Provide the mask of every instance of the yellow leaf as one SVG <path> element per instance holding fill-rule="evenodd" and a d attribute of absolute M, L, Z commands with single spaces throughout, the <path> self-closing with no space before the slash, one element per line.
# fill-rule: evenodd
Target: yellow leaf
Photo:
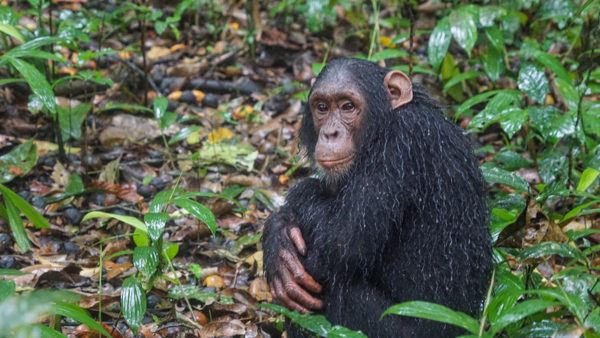
<path fill-rule="evenodd" d="M 226 286 L 224 281 L 223 278 L 217 275 L 212 275 L 208 276 L 204 279 L 203 284 L 207 287 L 213 287 L 219 289 L 223 288 Z"/>
<path fill-rule="evenodd" d="M 396 46 L 396 44 L 393 44 L 391 38 L 387 36 L 380 36 L 379 41 L 382 46 L 391 48 L 395 48 Z"/>
<path fill-rule="evenodd" d="M 239 120 L 244 119 L 254 112 L 253 107 L 249 105 L 243 105 L 234 110 L 233 115 L 232 115 L 235 120 Z"/>
<path fill-rule="evenodd" d="M 176 44 L 170 47 L 170 52 L 173 53 L 177 52 L 178 51 L 186 48 L 186 45 L 184 44 L 178 43 L 180 44 Z"/>
<path fill-rule="evenodd" d="M 177 90 L 172 92 L 168 95 L 168 99 L 174 101 L 178 101 L 182 95 L 182 91 Z"/>
<path fill-rule="evenodd" d="M 198 131 L 196 132 L 194 132 L 188 135 L 186 139 L 186 142 L 191 145 L 192 144 L 196 144 L 200 142 L 200 132 Z"/>
<path fill-rule="evenodd" d="M 192 94 L 193 94 L 197 102 L 199 103 L 203 102 L 205 95 L 205 93 L 200 90 L 198 90 L 194 89 L 193 91 L 192 89 Z"/>
<path fill-rule="evenodd" d="M 219 143 L 220 141 L 229 139 L 233 138 L 234 134 L 232 131 L 227 128 L 221 127 L 215 130 L 211 131 L 208 136 L 208 141 L 211 143 Z"/>

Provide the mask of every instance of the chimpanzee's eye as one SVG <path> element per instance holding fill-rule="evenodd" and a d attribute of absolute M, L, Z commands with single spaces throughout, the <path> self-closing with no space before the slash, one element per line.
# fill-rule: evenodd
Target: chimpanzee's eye
<path fill-rule="evenodd" d="M 326 104 L 322 102 L 318 103 L 316 107 L 319 112 L 326 112 L 328 108 Z"/>
<path fill-rule="evenodd" d="M 350 100 L 342 105 L 342 110 L 347 111 L 351 111 L 355 109 L 355 106 Z"/>

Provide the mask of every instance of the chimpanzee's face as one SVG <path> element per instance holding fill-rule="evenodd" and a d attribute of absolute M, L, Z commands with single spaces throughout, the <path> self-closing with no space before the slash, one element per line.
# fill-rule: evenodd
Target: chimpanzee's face
<path fill-rule="evenodd" d="M 365 113 L 365 100 L 359 90 L 345 81 L 335 81 L 328 79 L 319 82 L 314 86 L 308 101 L 309 107 L 318 138 L 315 148 L 315 158 L 319 166 L 324 170 L 326 175 L 330 177 L 337 177 L 347 172 L 352 166 L 357 150 L 357 138 Z"/>

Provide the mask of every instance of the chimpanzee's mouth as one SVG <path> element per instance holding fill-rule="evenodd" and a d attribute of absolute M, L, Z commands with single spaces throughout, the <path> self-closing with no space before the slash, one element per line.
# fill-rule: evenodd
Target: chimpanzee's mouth
<path fill-rule="evenodd" d="M 354 156 L 354 154 L 352 154 L 342 158 L 336 158 L 332 159 L 328 158 L 324 159 L 318 159 L 319 164 L 321 164 L 324 168 L 329 169 L 330 169 L 349 163 L 353 160 Z"/>

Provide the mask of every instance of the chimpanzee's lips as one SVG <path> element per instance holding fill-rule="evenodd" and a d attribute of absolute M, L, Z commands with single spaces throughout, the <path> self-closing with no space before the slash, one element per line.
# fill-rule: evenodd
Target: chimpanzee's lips
<path fill-rule="evenodd" d="M 324 167 L 328 169 L 329 169 L 351 162 L 354 156 L 353 154 L 352 154 L 342 158 L 330 158 L 318 159 L 318 162 Z"/>

